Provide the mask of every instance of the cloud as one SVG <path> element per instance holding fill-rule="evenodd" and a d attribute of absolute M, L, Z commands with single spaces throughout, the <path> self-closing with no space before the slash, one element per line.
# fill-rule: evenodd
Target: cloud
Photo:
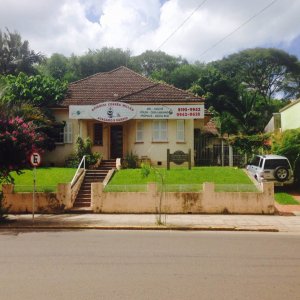
<path fill-rule="evenodd" d="M 139 54 L 147 49 L 156 50 L 185 19 L 191 16 L 188 21 L 159 49 L 173 55 L 180 55 L 190 60 L 208 61 L 221 58 L 225 55 L 247 48 L 267 45 L 287 49 L 294 46 L 300 35 L 300 19 L 298 13 L 300 9 L 300 1 L 296 0 L 283 1 L 278 0 L 274 4 L 236 32 L 215 47 L 211 47 L 229 34 L 271 2 L 271 0 L 254 0 L 250 1 L 230 0 L 207 0 L 191 17 L 192 12 L 202 2 L 198 0 L 171 0 L 167 1 L 151 0 L 41 0 L 14 0 L 6 1 L 0 0 L 0 28 L 8 27 L 11 31 L 16 30 L 20 33 L 23 39 L 29 40 L 32 49 L 50 55 L 55 52 L 62 53 L 68 56 L 72 53 L 81 54 L 90 49 L 98 49 L 105 46 L 122 48 L 131 50 L 133 54 Z"/>

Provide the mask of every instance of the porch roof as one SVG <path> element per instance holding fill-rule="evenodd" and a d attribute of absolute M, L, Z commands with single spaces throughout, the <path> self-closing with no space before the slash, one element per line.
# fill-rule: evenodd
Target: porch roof
<path fill-rule="evenodd" d="M 69 84 L 67 95 L 61 106 L 78 105 L 94 105 L 102 102 L 111 101 L 120 101 L 128 103 L 142 104 L 153 103 L 172 103 L 176 104 L 183 103 L 195 103 L 204 102 L 203 98 L 194 96 L 193 94 L 183 90 L 178 89 L 170 85 L 154 82 L 147 78 L 125 67 L 120 67 L 109 72 L 99 73 L 75 82 Z"/>

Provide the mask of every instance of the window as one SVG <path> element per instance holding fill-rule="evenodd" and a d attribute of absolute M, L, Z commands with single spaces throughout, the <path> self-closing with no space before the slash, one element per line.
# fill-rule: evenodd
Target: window
<path fill-rule="evenodd" d="M 176 136 L 177 138 L 177 142 L 184 142 L 185 140 L 185 124 L 184 120 L 177 120 L 177 129 L 176 133 L 177 132 Z"/>
<path fill-rule="evenodd" d="M 103 124 L 99 123 L 95 123 L 94 126 L 94 142 L 93 140 L 94 145 L 102 146 L 103 144 Z"/>
<path fill-rule="evenodd" d="M 66 122 L 65 126 L 64 127 L 64 143 L 72 143 L 73 141 L 73 136 L 72 123 L 70 122 Z"/>
<path fill-rule="evenodd" d="M 144 129 L 144 125 L 143 121 L 136 121 L 136 142 L 143 142 L 143 135 Z"/>
<path fill-rule="evenodd" d="M 289 169 L 290 168 L 289 163 L 287 159 L 266 159 L 265 162 L 264 169 L 275 169 L 279 166 L 281 166 Z"/>
<path fill-rule="evenodd" d="M 63 125 L 57 126 L 55 129 L 54 139 L 56 143 L 72 143 L 73 141 L 73 136 L 72 123 L 70 122 L 65 122 L 65 124 Z"/>
<path fill-rule="evenodd" d="M 167 120 L 154 120 L 153 123 L 153 141 L 156 142 L 166 142 L 168 141 L 167 126 Z"/>
<path fill-rule="evenodd" d="M 55 141 L 55 143 L 63 143 L 64 141 L 64 125 L 56 125 L 54 129 L 53 137 Z"/>

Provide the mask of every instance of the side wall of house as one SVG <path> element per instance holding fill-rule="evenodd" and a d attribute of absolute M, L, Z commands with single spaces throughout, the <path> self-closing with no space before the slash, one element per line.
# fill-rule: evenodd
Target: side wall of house
<path fill-rule="evenodd" d="M 56 109 L 52 111 L 57 122 L 63 122 L 63 121 L 72 123 L 72 137 L 73 143 L 60 143 L 56 144 L 56 148 L 52 151 L 46 151 L 42 156 L 42 161 L 44 165 L 49 166 L 64 166 L 65 162 L 69 156 L 73 151 L 75 142 L 80 130 L 85 130 L 81 127 L 84 127 L 84 123 L 79 120 L 69 120 L 69 114 L 68 109 Z"/>
<path fill-rule="evenodd" d="M 281 112 L 281 121 L 282 131 L 289 129 L 293 129 L 300 128 L 300 117 L 299 119 L 300 111 L 300 100 L 299 102 L 293 105 L 285 110 Z"/>

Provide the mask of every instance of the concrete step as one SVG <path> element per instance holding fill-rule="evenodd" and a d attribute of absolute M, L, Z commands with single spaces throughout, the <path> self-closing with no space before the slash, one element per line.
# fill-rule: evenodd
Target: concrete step
<path fill-rule="evenodd" d="M 74 214 L 82 214 L 86 213 L 88 214 L 93 213 L 93 212 L 90 206 L 88 207 L 80 207 L 72 208 L 67 211 L 67 213 Z"/>
<path fill-rule="evenodd" d="M 89 173 L 85 175 L 85 178 L 93 177 L 97 177 L 101 176 L 105 177 L 106 176 L 108 172 L 104 171 L 102 172 L 101 170 L 101 172 L 94 174 L 96 173 L 90 173 L 92 174 Z"/>
<path fill-rule="evenodd" d="M 87 175 L 91 175 L 95 174 L 95 175 L 103 173 L 106 173 L 106 170 L 101 169 L 97 169 L 97 170 L 88 171 L 87 169 L 86 174 Z"/>
<path fill-rule="evenodd" d="M 83 195 L 84 194 L 79 194 L 78 196 L 77 194 L 76 202 L 78 201 L 81 202 L 79 201 L 91 200 L 91 194 L 87 194 Z"/>
<path fill-rule="evenodd" d="M 90 201 L 91 199 L 90 194 L 89 196 L 87 195 L 85 196 L 78 196 L 75 201 L 75 202 Z"/>
<path fill-rule="evenodd" d="M 90 185 L 91 183 L 100 182 L 101 182 L 105 179 L 103 178 L 99 178 L 97 179 L 89 179 L 85 180 L 83 184 L 89 184 Z"/>
<path fill-rule="evenodd" d="M 79 203 L 75 202 L 73 206 L 75 208 L 86 207 L 90 207 L 91 206 L 91 202 L 85 202 Z"/>

